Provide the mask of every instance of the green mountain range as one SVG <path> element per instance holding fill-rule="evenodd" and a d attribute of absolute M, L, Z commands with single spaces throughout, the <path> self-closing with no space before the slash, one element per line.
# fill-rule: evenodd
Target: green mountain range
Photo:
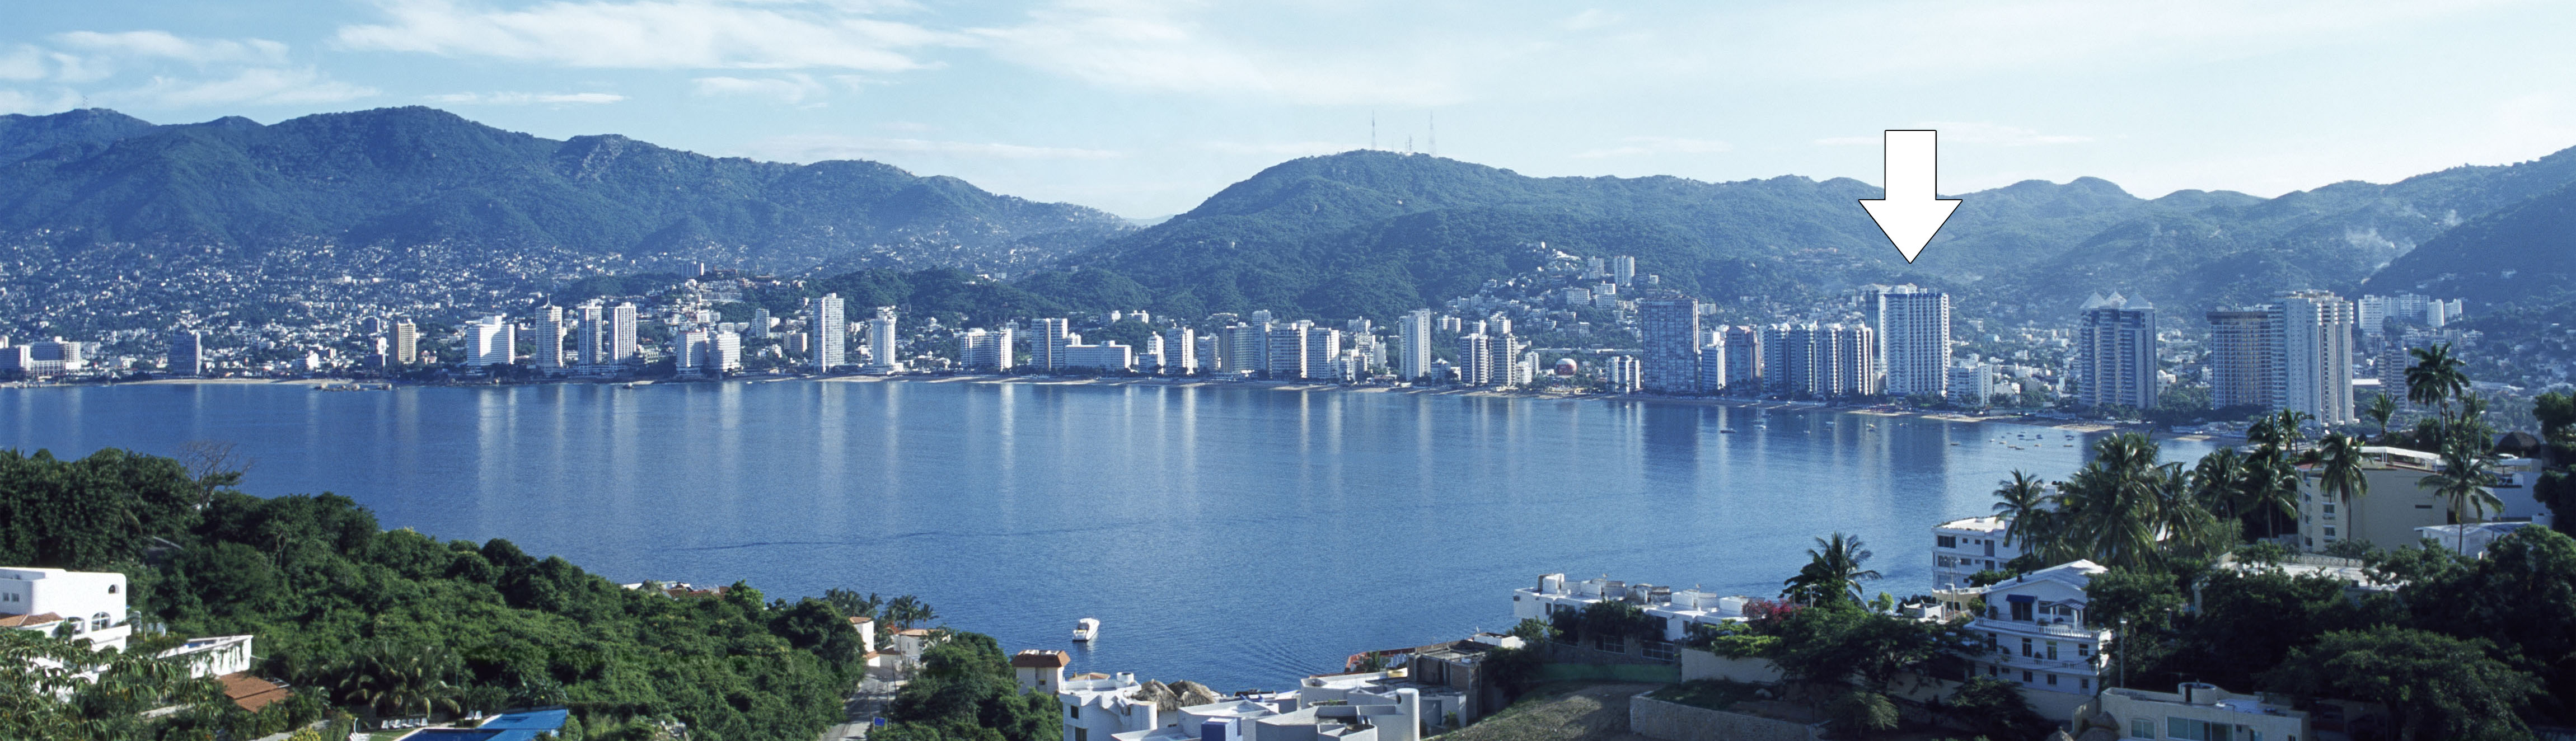
<path fill-rule="evenodd" d="M 783 270 L 820 266 L 1004 267 L 1045 262 L 1125 230 L 1124 222 L 1100 210 L 993 195 L 955 178 L 917 176 L 881 163 L 848 160 L 796 165 L 704 156 L 610 135 L 553 140 L 491 128 L 433 108 L 409 107 L 300 117 L 268 126 L 233 117 L 198 124 L 155 126 L 106 110 L 0 117 L 0 240 L 45 242 L 56 247 L 158 242 L 262 249 L 305 242 L 393 246 L 441 243 L 486 251 L 499 262 L 527 252 L 622 258 L 633 264 L 691 260 Z"/>
<path fill-rule="evenodd" d="M 242 118 L 159 126 L 106 110 L 0 117 L 0 242 L 31 262 L 112 253 L 132 263 L 162 244 L 248 258 L 287 245 L 437 245 L 451 265 L 458 249 L 539 289 L 572 275 L 699 262 L 825 275 L 850 269 L 1008 271 L 1027 298 L 1070 309 L 1147 308 L 1179 317 L 1265 308 L 1303 317 L 1385 316 L 1444 301 L 1529 269 L 1554 254 L 1635 256 L 1666 285 L 1751 312 L 1794 310 L 1866 282 L 1913 282 L 1954 290 L 1964 313 L 2009 319 L 2061 317 L 2092 293 L 2117 291 L 2184 312 L 2256 300 L 2283 289 L 2414 291 L 2471 298 L 2471 312 L 2565 299 L 2559 286 L 2576 273 L 2576 150 L 2507 166 L 2453 168 L 2388 184 L 2344 182 L 2273 198 L 2190 190 L 2144 200 L 2100 179 L 2030 181 L 1973 193 L 1916 264 L 1904 263 L 1854 201 L 1880 193 L 1860 180 L 1785 177 L 1713 183 L 1670 177 L 1533 177 L 1458 160 L 1367 150 L 1281 162 L 1220 191 L 1190 211 L 1141 230 L 1103 211 L 996 195 L 950 177 L 919 177 L 884 164 L 851 160 L 795 165 L 703 156 L 609 135 L 553 140 L 494 129 L 439 110 L 413 107 L 308 116 L 265 126 Z M 396 248 L 351 271 L 397 274 L 407 256 Z"/>
<path fill-rule="evenodd" d="M 1913 282 L 1953 289 L 1972 311 L 2008 317 L 2063 316 L 2092 293 L 2118 291 L 2187 311 L 2254 301 L 2287 288 L 2357 291 L 2384 265 L 2455 227 L 2530 209 L 2565 215 L 2538 205 L 2576 180 L 2576 152 L 2508 166 L 2455 168 L 2386 185 L 2347 182 L 2267 199 L 2234 192 L 2181 191 L 2151 200 L 2136 197 L 2105 181 L 2086 177 L 2062 185 L 2037 180 L 1961 195 L 1962 207 L 1916 264 L 1907 265 L 1853 201 L 1880 195 L 1877 187 L 1849 179 L 1816 181 L 1796 176 L 1713 184 L 1674 178 L 1533 178 L 1490 167 L 1420 155 L 1359 151 L 1281 163 L 1228 188 L 1191 211 L 1069 259 L 1066 264 L 1107 270 L 1137 280 L 1165 310 L 1270 308 L 1326 316 L 1384 316 L 1471 292 L 1485 280 L 1511 277 L 1545 257 L 1534 245 L 1581 256 L 1634 255 L 1665 284 L 1720 302 L 1800 302 L 1869 282 Z"/>

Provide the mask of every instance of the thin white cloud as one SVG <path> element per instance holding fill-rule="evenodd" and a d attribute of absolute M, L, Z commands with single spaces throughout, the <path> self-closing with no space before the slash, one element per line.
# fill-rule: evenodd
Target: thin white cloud
<path fill-rule="evenodd" d="M 1660 154 L 1714 154 L 1732 151 L 1732 145 L 1723 141 L 1674 137 L 1649 136 L 1632 136 L 1623 138 L 1623 144 L 1616 147 L 1589 150 L 1571 155 L 1577 158 L 1591 159 Z"/>
<path fill-rule="evenodd" d="M 1948 144 L 1974 144 L 2008 146 L 2025 146 L 2087 143 L 2095 141 L 2094 137 L 2078 135 L 2045 134 L 2033 129 L 1982 122 L 1922 122 L 1910 128 L 1937 130 L 1939 143 Z M 1816 139 L 1815 144 L 1831 146 L 1878 146 L 1883 144 L 1884 133 L 1878 135 L 1831 137 Z"/>
<path fill-rule="evenodd" d="M 223 78 L 202 79 L 155 77 L 141 87 L 97 93 L 92 99 L 110 106 L 157 108 L 192 108 L 216 106 L 334 103 L 374 96 L 377 89 L 332 80 L 318 71 L 309 68 L 247 68 Z"/>
<path fill-rule="evenodd" d="M 1582 11 L 1559 22 L 1559 27 L 1572 31 L 1584 31 L 1614 25 L 1624 19 L 1621 14 L 1595 8 Z"/>
<path fill-rule="evenodd" d="M 33 46 L 21 44 L 0 52 L 0 80 L 15 81 L 30 81 L 46 79 L 51 73 L 51 67 L 47 62 L 47 53 Z"/>
<path fill-rule="evenodd" d="M 79 107 L 81 100 L 79 94 L 66 90 L 58 90 L 48 93 L 0 88 L 0 115 L 13 114 L 50 114 Z"/>
<path fill-rule="evenodd" d="M 623 101 L 626 97 L 618 94 L 598 92 L 562 93 L 495 92 L 491 93 L 452 93 L 426 96 L 428 100 L 438 103 L 460 105 L 549 105 L 572 104 L 605 104 Z"/>
<path fill-rule="evenodd" d="M 138 108 L 198 108 L 249 105 L 303 105 L 341 102 L 377 95 L 375 88 L 336 80 L 314 66 L 293 64 L 287 44 L 258 38 L 229 39 L 189 37 L 158 30 L 116 32 L 74 31 L 49 35 L 42 44 L 19 44 L 0 52 L 0 79 L 43 88 L 0 91 L 0 106 L 20 112 L 51 112 L 86 105 Z"/>
<path fill-rule="evenodd" d="M 825 86 L 808 75 L 791 74 L 776 77 L 750 78 L 723 76 L 700 77 L 693 80 L 695 93 L 705 96 L 743 96 L 773 99 L 784 103 L 795 104 L 821 97 L 826 91 Z"/>
<path fill-rule="evenodd" d="M 868 138 L 833 135 L 791 135 L 765 139 L 746 147 L 747 154 L 758 158 L 794 162 L 810 162 L 839 159 L 872 159 L 891 154 L 930 154 L 992 159 L 1027 160 L 1098 160 L 1125 157 L 1124 152 L 1086 148 L 1036 146 L 989 142 L 948 141 L 907 138 Z"/>
<path fill-rule="evenodd" d="M 947 36 L 918 26 L 852 14 L 851 6 L 811 7 L 787 3 L 743 4 L 706 0 L 554 1 L 505 10 L 457 0 L 386 0 L 379 5 L 390 18 L 386 23 L 342 26 L 335 35 L 336 43 L 349 49 L 427 53 L 455 57 L 487 57 L 591 68 L 673 69 L 838 69 L 887 72 L 925 67 L 903 50 L 941 42 Z"/>
<path fill-rule="evenodd" d="M 57 34 L 52 39 L 59 45 L 69 49 L 127 59 L 166 59 L 198 65 L 232 64 L 273 66 L 287 64 L 288 46 L 282 43 L 263 39 L 192 39 L 157 30 L 109 33 L 79 31 Z"/>
<path fill-rule="evenodd" d="M 1471 96 L 1464 74 L 1488 63 L 1514 45 L 1453 44 L 1426 34 L 1397 45 L 1373 45 L 1336 37 L 1309 41 L 1314 47 L 1283 46 L 1281 29 L 1252 12 L 1227 17 L 1237 28 L 1215 28 L 1206 9 L 1242 7 L 1142 0 L 1068 0 L 1032 11 L 1021 25 L 968 30 L 997 57 L 1034 69 L 1106 87 L 1142 91 L 1275 99 L 1309 105 L 1386 104 L 1435 105 L 1463 102 Z"/>

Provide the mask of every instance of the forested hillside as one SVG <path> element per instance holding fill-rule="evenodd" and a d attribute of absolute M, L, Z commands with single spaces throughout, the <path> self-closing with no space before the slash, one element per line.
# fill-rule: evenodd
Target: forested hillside
<path fill-rule="evenodd" d="M 1674 178 L 1531 178 L 1506 170 L 1422 155 L 1358 151 L 1282 163 L 1223 190 L 1191 211 L 1064 263 L 1104 269 L 1136 281 L 1164 311 L 1272 309 L 1323 316 L 1385 316 L 1471 292 L 1479 283 L 1525 271 L 1547 255 L 1534 245 L 1583 256 L 1632 255 L 1670 286 L 1721 302 L 1767 299 L 1792 304 L 1868 282 L 1916 282 L 1959 291 L 1969 311 L 2036 317 L 2063 314 L 2093 292 L 2117 291 L 2190 307 L 2249 301 L 2289 288 L 2357 289 L 2381 266 L 2450 228 L 2576 182 L 2576 152 L 2509 166 L 2455 168 L 2386 185 L 2347 182 L 2267 199 L 2231 192 L 2180 191 L 2148 201 L 2092 177 L 2061 184 L 2034 181 L 1962 195 L 1962 207 L 1916 264 L 1905 264 L 1853 201 L 1880 195 L 1878 187 L 1848 179 L 1815 181 L 1797 176 L 1713 184 Z"/>
<path fill-rule="evenodd" d="M 235 473 L 195 473 L 173 460 L 110 449 L 76 461 L 0 449 L 0 564 L 122 571 L 129 576 L 136 617 L 182 636 L 255 634 L 261 660 L 253 673 L 296 685 L 300 698 L 251 714 L 221 700 L 221 694 L 185 713 L 148 721 L 134 713 L 164 704 L 156 688 L 179 698 L 207 696 L 187 683 L 138 685 L 119 678 L 67 705 L 45 702 L 28 687 L 0 687 L 0 737 L 117 739 L 255 737 L 316 718 L 327 707 L 395 717 L 556 704 L 569 706 L 596 739 L 653 738 L 663 722 L 685 723 L 693 738 L 807 741 L 840 718 L 841 701 L 864 668 L 843 608 L 818 599 L 774 600 L 740 583 L 715 596 L 673 598 L 656 591 L 625 590 L 560 559 L 531 557 L 504 540 L 444 542 L 408 529 L 383 531 L 369 511 L 333 494 L 260 499 L 234 491 Z"/>
<path fill-rule="evenodd" d="M 484 126 L 438 109 L 411 107 L 306 116 L 266 126 L 237 116 L 198 124 L 154 126 L 110 111 L 0 118 L 0 239 L 74 249 L 117 243 L 159 243 L 248 249 L 319 243 L 347 247 L 443 244 L 497 257 L 500 266 L 530 255 L 556 255 L 556 261 L 591 259 L 696 261 L 790 270 L 812 265 L 911 265 L 992 269 L 1060 257 L 1126 228 L 1118 218 L 1092 209 L 994 195 L 952 177 L 919 177 L 882 163 L 847 160 L 795 165 L 703 156 L 607 134 L 557 141 Z"/>

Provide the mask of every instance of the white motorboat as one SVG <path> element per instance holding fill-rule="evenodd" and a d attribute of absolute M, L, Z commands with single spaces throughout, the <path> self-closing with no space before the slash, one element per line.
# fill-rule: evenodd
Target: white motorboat
<path fill-rule="evenodd" d="M 1088 642 L 1094 639 L 1099 631 L 1100 622 L 1096 619 L 1087 617 L 1078 620 L 1072 632 L 1072 640 L 1076 642 Z"/>

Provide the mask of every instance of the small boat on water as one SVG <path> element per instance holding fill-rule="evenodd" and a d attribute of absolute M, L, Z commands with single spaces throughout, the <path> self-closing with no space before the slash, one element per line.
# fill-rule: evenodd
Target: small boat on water
<path fill-rule="evenodd" d="M 1723 428 L 1719 431 L 1723 434 L 1735 434 L 1739 431 L 1733 428 Z"/>
<path fill-rule="evenodd" d="M 1100 622 L 1096 619 L 1087 617 L 1078 620 L 1072 632 L 1072 640 L 1076 642 L 1088 642 L 1093 640 L 1099 631 Z"/>

